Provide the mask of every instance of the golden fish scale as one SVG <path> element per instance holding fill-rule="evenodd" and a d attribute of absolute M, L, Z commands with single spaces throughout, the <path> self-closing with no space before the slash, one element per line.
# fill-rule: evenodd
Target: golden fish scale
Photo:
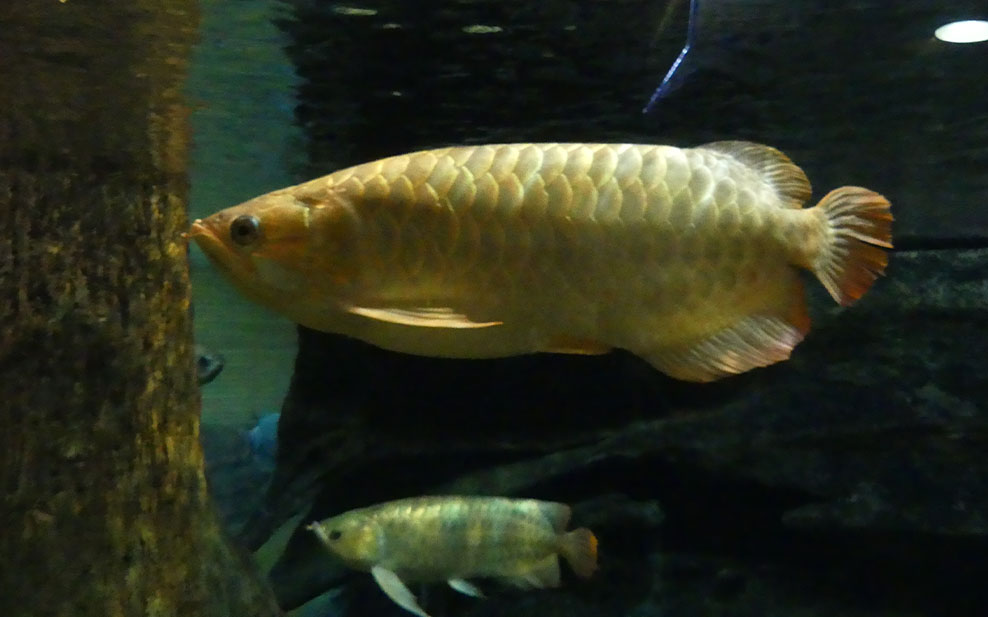
<path fill-rule="evenodd" d="M 494 498 L 470 499 L 424 497 L 404 500 L 371 508 L 366 513 L 381 530 L 381 565 L 398 573 L 406 581 L 443 579 L 458 575 L 467 576 L 512 576 L 525 572 L 536 562 L 556 553 L 558 546 L 557 535 L 536 501 Z"/>
<path fill-rule="evenodd" d="M 397 300 L 423 306 L 449 306 L 479 321 L 498 320 L 508 324 L 523 313 L 526 338 L 534 331 L 551 337 L 553 328 L 636 350 L 645 344 L 674 343 L 744 314 L 760 287 L 788 265 L 785 240 L 772 229 L 803 211 L 782 209 L 774 192 L 757 173 L 726 155 L 701 148 L 685 150 L 666 146 L 595 144 L 508 144 L 449 148 L 398 156 L 343 170 L 329 176 L 329 183 L 353 202 L 362 225 L 361 274 L 378 301 Z M 518 342 L 519 351 L 529 351 L 528 340 Z M 498 344 L 506 344 L 503 328 Z"/>

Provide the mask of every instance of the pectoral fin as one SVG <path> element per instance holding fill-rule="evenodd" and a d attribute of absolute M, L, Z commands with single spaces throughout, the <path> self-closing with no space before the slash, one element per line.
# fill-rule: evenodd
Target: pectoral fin
<path fill-rule="evenodd" d="M 452 578 L 447 581 L 450 587 L 457 591 L 466 595 L 478 598 L 483 598 L 485 597 L 482 591 L 477 587 L 471 583 L 463 579 L 457 578 Z"/>
<path fill-rule="evenodd" d="M 480 322 L 474 321 L 450 308 L 377 308 L 353 306 L 348 306 L 344 309 L 350 313 L 385 322 L 411 326 L 443 328 L 480 328 L 499 325 L 503 322 L 498 321 Z"/>
<path fill-rule="evenodd" d="M 430 617 L 419 605 L 414 595 L 394 572 L 386 568 L 379 566 L 375 566 L 371 569 L 371 573 L 377 583 L 390 599 L 403 608 L 420 617 Z"/>

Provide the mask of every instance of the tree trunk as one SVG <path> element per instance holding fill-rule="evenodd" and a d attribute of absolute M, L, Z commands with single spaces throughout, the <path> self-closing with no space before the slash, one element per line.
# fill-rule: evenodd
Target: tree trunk
<path fill-rule="evenodd" d="M 225 540 L 208 501 L 199 442 L 199 401 L 194 369 L 185 242 L 187 117 L 180 90 L 198 19 L 196 0 L 60 0 L 3 0 L 0 13 L 0 232 L 0 606 L 3 616 L 265 616 L 281 614 L 249 559 Z"/>

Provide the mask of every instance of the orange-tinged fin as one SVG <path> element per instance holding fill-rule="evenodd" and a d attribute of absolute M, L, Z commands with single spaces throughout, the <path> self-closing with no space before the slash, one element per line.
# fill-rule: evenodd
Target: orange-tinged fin
<path fill-rule="evenodd" d="M 700 147 L 726 154 L 758 172 L 768 184 L 772 186 L 786 207 L 801 208 L 812 192 L 811 184 L 802 169 L 779 150 L 762 144 L 743 141 L 720 141 L 706 144 Z"/>
<path fill-rule="evenodd" d="M 802 340 L 804 333 L 798 328 L 780 318 L 768 316 L 751 316 L 743 319 L 735 325 L 717 332 L 692 346 L 651 355 L 647 359 L 664 373 L 679 379 L 698 382 L 709 382 L 731 374 L 736 374 L 788 359 L 793 348 Z"/>
<path fill-rule="evenodd" d="M 601 355 L 609 353 L 613 348 L 609 345 L 597 341 L 563 336 L 559 336 L 551 339 L 543 351 L 547 352 L 558 353 L 584 355 Z"/>
<path fill-rule="evenodd" d="M 889 258 L 884 248 L 892 248 L 892 238 L 891 227 L 893 219 L 888 200 L 880 194 L 861 187 L 846 186 L 835 189 L 822 198 L 815 208 L 821 210 L 826 228 L 820 249 L 813 261 L 813 270 L 835 301 L 845 306 L 852 304 L 866 292 L 879 275 L 883 274 Z"/>
<path fill-rule="evenodd" d="M 597 569 L 597 551 L 598 541 L 592 532 L 586 528 L 579 528 L 565 534 L 562 538 L 560 551 L 574 572 L 582 578 L 589 578 Z"/>
<path fill-rule="evenodd" d="M 677 346 L 660 348 L 639 354 L 660 370 L 673 377 L 689 381 L 707 382 L 788 359 L 792 350 L 804 337 L 810 325 L 803 286 L 795 269 L 790 268 L 770 277 L 773 286 L 756 291 L 763 306 L 747 315 L 741 316 L 730 325 L 704 334 L 691 341 L 685 341 Z"/>
<path fill-rule="evenodd" d="M 480 328 L 501 325 L 501 321 L 481 322 L 472 321 L 464 315 L 455 312 L 449 308 L 413 308 L 409 309 L 387 308 L 376 308 L 352 306 L 347 306 L 346 310 L 350 313 L 385 322 L 411 326 L 443 328 Z"/>

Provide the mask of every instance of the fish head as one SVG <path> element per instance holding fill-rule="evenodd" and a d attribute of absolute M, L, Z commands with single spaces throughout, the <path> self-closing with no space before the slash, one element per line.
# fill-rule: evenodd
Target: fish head
<path fill-rule="evenodd" d="M 383 547 L 381 530 L 372 517 L 358 510 L 349 512 L 318 522 L 311 523 L 307 528 L 315 533 L 329 551 L 349 567 L 359 570 L 368 571 L 381 560 Z"/>
<path fill-rule="evenodd" d="M 344 205 L 325 201 L 315 203 L 305 195 L 299 195 L 293 187 L 272 192 L 218 212 L 206 218 L 194 220 L 188 233 L 215 266 L 229 278 L 248 298 L 279 311 L 291 313 L 291 305 L 320 294 L 332 293 L 350 279 L 349 252 L 344 245 L 349 234 L 351 220 Z"/>

